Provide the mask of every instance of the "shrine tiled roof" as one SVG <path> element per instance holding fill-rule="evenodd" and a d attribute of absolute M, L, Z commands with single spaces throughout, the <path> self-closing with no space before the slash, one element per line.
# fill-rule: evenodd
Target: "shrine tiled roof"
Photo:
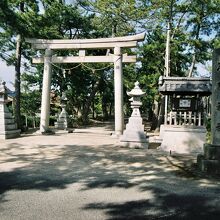
<path fill-rule="evenodd" d="M 198 94 L 206 96 L 211 94 L 211 82 L 210 78 L 206 78 L 186 77 L 160 77 L 159 82 L 159 92 L 163 94 L 167 94 L 171 95 L 172 94 L 176 94 L 193 95 Z"/>

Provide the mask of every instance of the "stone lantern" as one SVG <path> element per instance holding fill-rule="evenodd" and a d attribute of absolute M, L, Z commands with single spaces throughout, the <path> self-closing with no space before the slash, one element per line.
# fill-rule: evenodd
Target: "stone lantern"
<path fill-rule="evenodd" d="M 9 112 L 9 111 L 6 104 L 8 103 L 7 94 L 7 89 L 5 85 L 6 84 L 4 81 L 0 81 L 0 139 L 5 139 L 12 138 L 20 136 L 20 129 L 17 129 L 17 125 L 16 125 L 13 117 L 11 112 Z"/>
<path fill-rule="evenodd" d="M 66 113 L 66 108 L 67 100 L 66 93 L 64 92 L 62 92 L 61 101 L 61 105 L 60 105 L 62 109 L 61 113 L 60 113 L 56 123 L 55 124 L 55 128 L 65 130 L 69 129 L 68 128 L 68 123 L 69 117 L 67 111 Z"/>
<path fill-rule="evenodd" d="M 132 97 L 128 100 L 131 102 L 132 113 L 130 118 L 129 119 L 128 124 L 126 124 L 126 128 L 123 133 L 123 134 L 120 139 L 120 143 L 125 146 L 136 148 L 141 148 L 145 147 L 146 148 L 148 147 L 148 143 L 144 129 L 144 125 L 142 124 L 142 120 L 139 108 L 142 104 L 141 99 L 141 97 L 145 95 L 145 92 L 142 91 L 139 86 L 139 81 L 135 82 L 135 87 L 129 92 L 127 92 L 128 96 Z"/>

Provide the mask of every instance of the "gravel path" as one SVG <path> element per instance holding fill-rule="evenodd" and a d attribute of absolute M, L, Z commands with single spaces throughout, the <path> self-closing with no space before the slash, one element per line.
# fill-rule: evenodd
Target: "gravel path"
<path fill-rule="evenodd" d="M 155 149 L 130 149 L 118 147 L 115 143 L 115 139 L 110 136 L 111 130 L 105 126 L 77 129 L 72 133 L 59 132 L 55 135 L 45 136 L 34 134 L 27 135 L 17 139 L 0 140 L 0 220 L 54 220 L 59 219 L 70 220 L 105 219 L 109 220 L 116 219 L 212 219 L 220 219 L 220 180 L 216 178 L 202 175 L 193 165 L 196 156 L 170 155 Z"/>

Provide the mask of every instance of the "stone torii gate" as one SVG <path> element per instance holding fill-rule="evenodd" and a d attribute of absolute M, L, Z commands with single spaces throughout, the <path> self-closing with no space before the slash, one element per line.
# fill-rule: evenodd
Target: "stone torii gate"
<path fill-rule="evenodd" d="M 136 56 L 129 56 L 126 54 L 122 54 L 122 48 L 135 48 L 138 41 L 143 41 L 145 37 L 145 33 L 130 36 L 109 38 L 89 39 L 60 40 L 32 39 L 26 39 L 26 43 L 27 42 L 32 44 L 32 48 L 37 49 L 45 49 L 45 57 L 33 58 L 32 62 L 36 64 L 44 63 L 43 81 L 42 96 L 41 108 L 40 131 L 41 133 L 45 133 L 49 131 L 50 98 L 51 78 L 52 63 L 109 63 L 114 62 L 114 87 L 115 109 L 115 135 L 118 136 L 122 135 L 124 125 L 123 102 L 123 78 L 122 63 L 132 63 L 136 62 Z M 91 49 L 114 49 L 114 54 L 110 55 L 102 56 L 86 56 L 86 50 Z M 79 56 L 53 56 L 53 50 L 61 50 L 63 49 L 74 49 L 79 51 Z"/>

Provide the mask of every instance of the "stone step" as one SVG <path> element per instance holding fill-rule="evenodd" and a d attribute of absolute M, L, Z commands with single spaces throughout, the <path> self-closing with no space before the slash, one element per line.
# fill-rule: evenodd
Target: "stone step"
<path fill-rule="evenodd" d="M 67 122 L 67 119 L 65 118 L 59 118 L 57 121 L 58 123 L 62 123 Z"/>
<path fill-rule="evenodd" d="M 20 135 L 21 130 L 17 129 L 18 130 L 4 131 L 0 131 L 0 139 L 7 139 L 19 137 Z"/>
<path fill-rule="evenodd" d="M 15 123 L 15 122 L 14 118 L 3 118 L 5 119 L 1 118 L 0 119 L 0 125 L 5 124 L 11 124 Z"/>
<path fill-rule="evenodd" d="M 207 173 L 214 174 L 220 174 L 220 161 L 218 160 L 209 160 L 204 157 L 204 155 L 199 154 L 197 157 L 197 162 L 199 169 Z"/>
<path fill-rule="evenodd" d="M 135 132 L 127 130 L 126 129 L 120 139 L 120 141 L 127 141 L 142 142 L 148 142 L 146 138 L 146 134 L 143 132 Z"/>
<path fill-rule="evenodd" d="M 126 130 L 130 130 L 137 131 L 135 130 L 140 131 L 140 130 L 143 131 L 144 129 L 144 125 L 140 124 L 126 124 Z"/>
<path fill-rule="evenodd" d="M 209 144 L 204 144 L 204 158 L 208 160 L 219 160 L 220 162 L 220 146 L 216 146 Z"/>
<path fill-rule="evenodd" d="M 7 112 L 7 113 L 0 114 L 0 119 L 9 119 L 13 118 L 12 113 L 11 112 Z"/>
<path fill-rule="evenodd" d="M 59 115 L 59 119 L 61 117 L 66 117 L 64 118 L 68 117 L 68 114 L 67 113 L 62 113 Z"/>
<path fill-rule="evenodd" d="M 4 113 L 8 113 L 11 112 L 7 109 L 9 108 L 6 108 L 2 109 L 4 108 L 0 109 L 0 114 Z"/>
<path fill-rule="evenodd" d="M 3 112 L 9 112 L 9 111 L 6 105 L 4 104 L 0 104 L 0 110 L 1 114 Z"/>
<path fill-rule="evenodd" d="M 12 134 L 17 132 L 21 132 L 21 130 L 20 129 L 16 129 L 14 130 L 0 131 L 0 134 Z"/>
<path fill-rule="evenodd" d="M 156 136 L 153 136 L 149 137 L 149 142 L 152 143 L 162 143 L 162 139 L 160 137 Z"/>
<path fill-rule="evenodd" d="M 67 124 L 56 122 L 55 123 L 55 128 L 63 130 L 67 129 Z"/>
<path fill-rule="evenodd" d="M 11 130 L 16 130 L 17 129 L 17 125 L 15 123 L 9 124 L 3 124 L 5 123 L 1 124 L 0 122 L 0 129 L 1 131 L 6 130 L 4 131 Z"/>

